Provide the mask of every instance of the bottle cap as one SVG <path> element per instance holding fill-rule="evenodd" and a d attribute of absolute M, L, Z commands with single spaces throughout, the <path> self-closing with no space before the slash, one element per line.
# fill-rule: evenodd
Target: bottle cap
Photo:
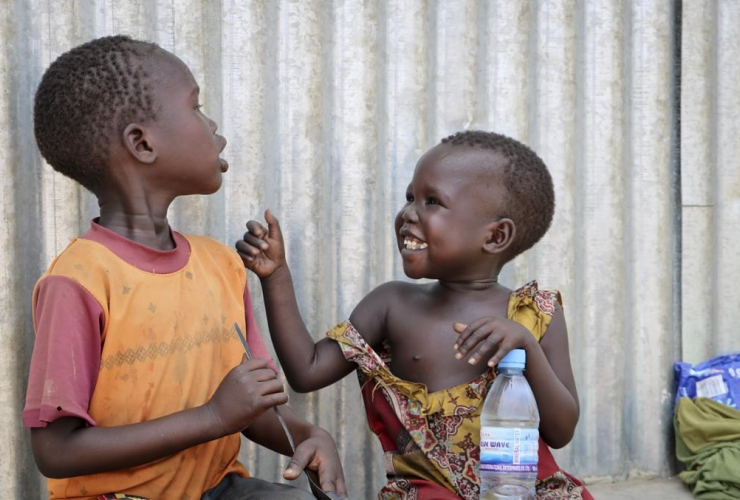
<path fill-rule="evenodd" d="M 504 357 L 499 363 L 497 367 L 502 368 L 524 369 L 526 364 L 526 351 L 523 349 L 514 349 L 507 353 Z"/>

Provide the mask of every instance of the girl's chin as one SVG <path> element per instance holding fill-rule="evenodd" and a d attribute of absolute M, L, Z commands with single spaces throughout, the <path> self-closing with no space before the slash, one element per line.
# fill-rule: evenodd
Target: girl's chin
<path fill-rule="evenodd" d="M 413 279 L 421 279 L 426 277 L 423 272 L 420 272 L 420 270 L 414 269 L 407 266 L 404 266 L 404 273 L 408 278 Z"/>

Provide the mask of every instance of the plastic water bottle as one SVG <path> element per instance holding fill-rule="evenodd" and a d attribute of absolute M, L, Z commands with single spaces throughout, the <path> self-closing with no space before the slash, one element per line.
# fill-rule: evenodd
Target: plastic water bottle
<path fill-rule="evenodd" d="M 498 374 L 484 403 L 481 418 L 480 474 L 481 484 L 481 499 L 516 498 L 527 499 L 534 498 L 537 475 L 539 426 L 539 413 L 533 393 L 523 373 L 526 362 L 526 350 L 516 349 L 509 352 L 498 364 Z"/>

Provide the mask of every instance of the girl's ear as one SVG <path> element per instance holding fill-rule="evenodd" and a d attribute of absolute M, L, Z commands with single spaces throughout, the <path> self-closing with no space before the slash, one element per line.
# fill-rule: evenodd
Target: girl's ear
<path fill-rule="evenodd" d="M 152 138 L 145 127 L 136 123 L 132 123 L 126 126 L 122 134 L 123 145 L 127 152 L 135 158 L 141 163 L 150 164 L 156 160 L 157 156 L 156 150 L 154 146 Z"/>
<path fill-rule="evenodd" d="M 501 254 L 511 246 L 516 236 L 516 227 L 514 221 L 508 218 L 502 218 L 488 225 L 488 234 L 483 246 L 483 250 L 488 253 L 495 254 Z"/>

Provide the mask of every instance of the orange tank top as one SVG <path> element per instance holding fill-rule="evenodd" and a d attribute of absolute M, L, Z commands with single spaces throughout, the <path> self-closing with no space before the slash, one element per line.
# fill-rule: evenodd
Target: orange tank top
<path fill-rule="evenodd" d="M 191 249 L 187 264 L 178 271 L 168 274 L 148 273 L 128 264 L 98 242 L 78 238 L 54 261 L 45 275 L 62 275 L 77 281 L 99 302 L 105 316 L 99 376 L 90 402 L 89 413 L 99 427 L 110 427 L 143 422 L 201 405 L 208 401 L 226 374 L 241 361 L 243 351 L 230 326 L 236 321 L 246 332 L 244 301 L 245 271 L 237 255 L 227 247 L 206 237 L 185 235 Z M 75 498 L 86 499 L 109 493 L 126 493 L 153 499 L 197 499 L 206 490 L 216 485 L 228 473 L 235 472 L 246 477 L 248 472 L 237 460 L 240 443 L 239 433 L 187 449 L 169 457 L 131 469 L 48 481 L 50 498 Z"/>

